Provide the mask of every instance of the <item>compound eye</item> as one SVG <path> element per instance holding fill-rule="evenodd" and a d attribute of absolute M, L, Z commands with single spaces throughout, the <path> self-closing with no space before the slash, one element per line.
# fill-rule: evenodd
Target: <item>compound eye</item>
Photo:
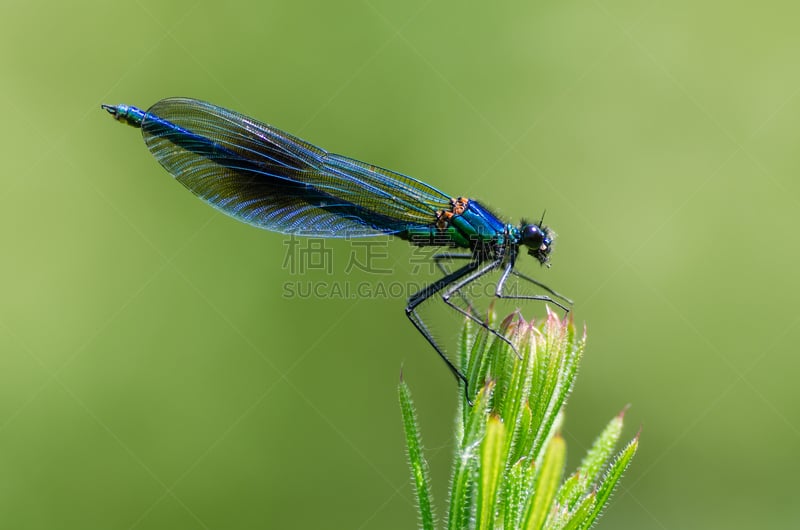
<path fill-rule="evenodd" d="M 539 249 L 543 245 L 545 237 L 541 229 L 535 225 L 526 225 L 522 231 L 522 243 L 533 249 Z"/>

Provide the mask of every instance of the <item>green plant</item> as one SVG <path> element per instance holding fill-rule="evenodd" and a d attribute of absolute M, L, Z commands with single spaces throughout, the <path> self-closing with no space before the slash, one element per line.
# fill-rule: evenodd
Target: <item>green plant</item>
<path fill-rule="evenodd" d="M 523 321 L 517 313 L 510 316 L 499 325 L 499 330 L 515 344 L 518 356 L 502 340 L 491 340 L 485 330 L 475 331 L 467 321 L 461 337 L 460 362 L 472 388 L 477 389 L 471 405 L 462 399 L 457 418 L 456 447 L 446 528 L 451 530 L 472 529 L 588 529 L 596 520 L 638 447 L 638 435 L 615 455 L 614 450 L 622 431 L 623 413 L 613 418 L 590 449 L 577 470 L 563 481 L 566 445 L 559 432 L 566 398 L 572 388 L 585 344 L 585 331 L 578 336 L 572 318 L 561 320 L 551 311 L 541 323 Z M 408 385 L 401 380 L 399 391 L 409 457 L 418 502 L 422 528 L 428 530 L 436 527 L 430 493 L 427 465 L 422 454 L 420 435 Z"/>

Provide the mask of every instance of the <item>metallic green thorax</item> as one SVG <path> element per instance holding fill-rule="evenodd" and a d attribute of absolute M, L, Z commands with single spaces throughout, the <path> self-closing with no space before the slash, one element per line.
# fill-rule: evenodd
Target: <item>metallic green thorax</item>
<path fill-rule="evenodd" d="M 406 238 L 417 245 L 435 245 L 450 246 L 473 249 L 479 246 L 484 246 L 488 243 L 501 246 L 509 240 L 513 242 L 519 241 L 519 229 L 510 225 L 506 225 L 490 212 L 484 208 L 476 201 L 470 199 L 464 212 L 450 218 L 448 224 L 445 228 L 439 228 L 435 226 L 413 227 L 408 229 Z"/>

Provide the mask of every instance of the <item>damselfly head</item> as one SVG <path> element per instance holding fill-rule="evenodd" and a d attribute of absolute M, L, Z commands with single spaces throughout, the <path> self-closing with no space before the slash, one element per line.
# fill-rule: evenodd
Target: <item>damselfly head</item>
<path fill-rule="evenodd" d="M 555 234 L 547 227 L 536 224 L 527 224 L 523 223 L 520 229 L 520 243 L 528 247 L 528 253 L 537 259 L 543 265 L 548 262 L 552 244 Z"/>

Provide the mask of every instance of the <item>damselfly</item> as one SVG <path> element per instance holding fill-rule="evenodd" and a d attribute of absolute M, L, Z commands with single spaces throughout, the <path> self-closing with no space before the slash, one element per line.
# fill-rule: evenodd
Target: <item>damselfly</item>
<path fill-rule="evenodd" d="M 257 227 L 288 234 L 330 238 L 363 237 L 388 234 L 405 239 L 416 245 L 462 248 L 462 253 L 442 253 L 433 257 L 445 275 L 409 297 L 405 310 L 408 317 L 460 381 L 467 385 L 466 377 L 445 354 L 416 310 L 424 302 L 439 292 L 445 303 L 512 346 L 509 340 L 476 315 L 468 301 L 465 309 L 454 301 L 470 283 L 495 270 L 502 271 L 493 291 L 497 298 L 549 301 L 566 311 L 573 302 L 534 279 L 514 270 L 521 247 L 542 264 L 548 263 L 554 233 L 541 223 L 506 224 L 474 199 L 447 195 L 413 178 L 326 151 L 252 118 L 194 99 L 174 98 L 161 100 L 145 111 L 126 105 L 101 105 L 117 120 L 142 130 L 145 144 L 162 166 L 195 195 L 232 217 Z M 537 286 L 549 294 L 522 295 L 506 292 L 507 279 L 512 275 Z M 441 265 L 442 260 L 464 260 L 464 265 L 451 272 Z"/>

